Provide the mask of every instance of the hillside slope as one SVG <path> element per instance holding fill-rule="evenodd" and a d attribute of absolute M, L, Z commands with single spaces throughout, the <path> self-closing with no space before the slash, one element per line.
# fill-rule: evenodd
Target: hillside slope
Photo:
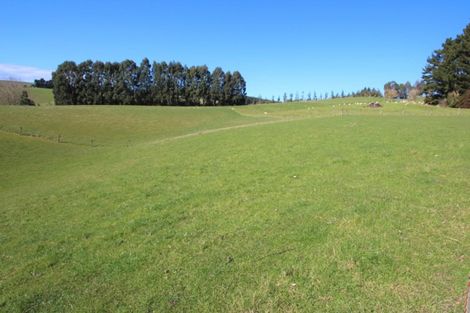
<path fill-rule="evenodd" d="M 51 89 L 42 88 L 38 88 L 32 87 L 31 83 L 5 80 L 0 80 L 0 105 L 11 104 L 19 104 L 17 103 L 10 103 L 9 99 L 4 98 L 13 92 L 18 100 L 23 90 L 27 91 L 29 98 L 33 100 L 36 105 L 43 106 L 49 106 L 54 104 L 53 94 Z"/>
<path fill-rule="evenodd" d="M 102 312 L 417 312 L 461 312 L 470 251 L 470 200 L 467 193 L 470 188 L 470 112 L 429 107 L 417 104 L 386 103 L 383 109 L 364 108 L 369 99 L 340 99 L 328 102 L 217 108 L 119 107 L 0 107 L 0 169 L 2 173 L 0 205 L 0 312 L 61 312 L 65 311 Z"/>

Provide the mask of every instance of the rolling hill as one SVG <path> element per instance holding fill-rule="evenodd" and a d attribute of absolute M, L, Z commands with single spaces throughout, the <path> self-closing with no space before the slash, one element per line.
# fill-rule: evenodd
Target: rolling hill
<path fill-rule="evenodd" d="M 361 312 L 461 312 L 470 252 L 470 199 L 467 194 L 470 189 L 470 111 L 430 107 L 417 103 L 398 103 L 379 100 L 385 106 L 379 109 L 367 108 L 368 98 L 351 98 L 317 102 L 230 107 L 50 106 L 30 107 L 0 106 L 0 164 L 2 176 L 0 183 L 0 312 Z M 47 104 L 49 96 L 44 92 L 36 98 Z"/>

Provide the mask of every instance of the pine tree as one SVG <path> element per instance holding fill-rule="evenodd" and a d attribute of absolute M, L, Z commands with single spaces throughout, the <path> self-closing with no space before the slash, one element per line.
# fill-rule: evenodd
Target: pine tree
<path fill-rule="evenodd" d="M 437 104 L 441 101 L 445 101 L 449 104 L 460 106 L 458 98 L 465 94 L 466 90 L 470 90 L 470 24 L 468 24 L 462 33 L 454 39 L 449 38 L 443 43 L 442 48 L 437 50 L 428 58 L 427 63 L 423 71 L 422 77 L 424 82 L 423 90 L 425 95 L 425 101 L 430 104 Z M 457 97 L 457 102 L 452 99 Z"/>

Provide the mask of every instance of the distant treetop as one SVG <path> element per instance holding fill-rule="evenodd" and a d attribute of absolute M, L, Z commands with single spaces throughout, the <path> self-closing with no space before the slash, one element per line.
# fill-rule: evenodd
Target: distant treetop
<path fill-rule="evenodd" d="M 53 87 L 53 81 L 51 80 L 46 80 L 43 78 L 42 78 L 38 80 L 34 80 L 33 86 L 39 88 L 45 88 L 52 89 Z"/>

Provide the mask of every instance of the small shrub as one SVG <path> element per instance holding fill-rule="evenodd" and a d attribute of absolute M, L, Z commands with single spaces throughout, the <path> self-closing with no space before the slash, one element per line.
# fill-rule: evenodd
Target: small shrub
<path fill-rule="evenodd" d="M 19 104 L 22 105 L 33 106 L 35 105 L 34 101 L 31 100 L 28 96 L 28 95 L 27 91 L 23 90 L 21 96 Z"/>
<path fill-rule="evenodd" d="M 458 104 L 460 96 L 458 92 L 454 91 L 452 92 L 450 92 L 447 96 L 447 105 L 450 107 L 454 108 L 458 106 Z"/>
<path fill-rule="evenodd" d="M 456 106 L 460 108 L 470 108 L 470 89 L 464 92 L 462 96 L 460 96 L 457 102 Z"/>

